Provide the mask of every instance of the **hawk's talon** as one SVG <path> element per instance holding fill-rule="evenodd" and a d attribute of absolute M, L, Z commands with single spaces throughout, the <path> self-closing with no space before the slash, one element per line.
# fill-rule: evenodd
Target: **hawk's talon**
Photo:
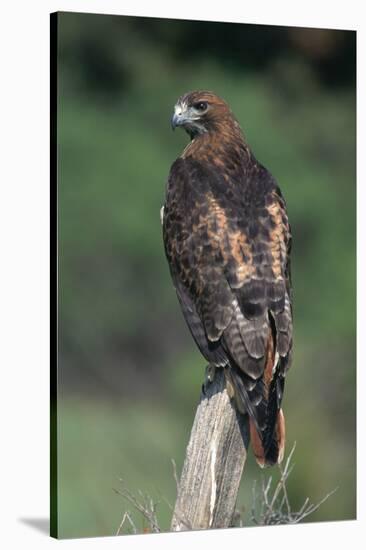
<path fill-rule="evenodd" d="M 208 383 L 212 383 L 214 380 L 215 376 L 216 366 L 213 364 L 208 364 L 206 368 L 206 379 Z"/>

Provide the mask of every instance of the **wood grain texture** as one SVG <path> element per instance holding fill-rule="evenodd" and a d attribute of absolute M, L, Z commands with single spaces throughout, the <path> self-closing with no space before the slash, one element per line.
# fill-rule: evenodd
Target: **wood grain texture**
<path fill-rule="evenodd" d="M 223 368 L 217 368 L 214 379 L 211 383 L 207 377 L 202 389 L 201 395 L 189 441 L 178 490 L 178 494 L 171 524 L 171 531 L 177 531 L 216 528 L 226 528 L 231 526 L 234 513 L 241 478 L 246 459 L 249 438 L 248 433 L 247 417 L 242 415 L 235 410 L 226 389 L 225 377 Z"/>

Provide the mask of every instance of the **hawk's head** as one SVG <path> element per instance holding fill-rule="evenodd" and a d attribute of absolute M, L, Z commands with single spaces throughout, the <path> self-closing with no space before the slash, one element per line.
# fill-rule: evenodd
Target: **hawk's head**
<path fill-rule="evenodd" d="M 235 121 L 229 107 L 225 101 L 213 93 L 208 91 L 194 91 L 183 95 L 178 100 L 174 108 L 174 113 L 171 120 L 173 130 L 178 126 L 183 127 L 192 139 L 200 134 L 216 131 L 220 129 L 220 125 L 229 119 L 233 122 Z"/>

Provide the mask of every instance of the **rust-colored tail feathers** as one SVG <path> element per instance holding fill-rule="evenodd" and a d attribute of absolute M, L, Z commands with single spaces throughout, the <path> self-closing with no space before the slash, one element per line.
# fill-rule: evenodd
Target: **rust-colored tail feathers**
<path fill-rule="evenodd" d="M 261 467 L 270 466 L 281 462 L 284 456 L 285 444 L 285 420 L 281 405 L 284 383 L 284 377 L 281 373 L 280 365 L 274 366 L 275 357 L 273 341 L 270 337 L 267 352 L 264 373 L 259 379 L 255 380 L 247 375 L 237 365 L 232 363 L 226 369 L 226 376 L 230 394 L 233 396 L 238 410 L 249 415 L 250 436 L 253 452 L 257 462 Z"/>
<path fill-rule="evenodd" d="M 270 439 L 266 448 L 265 447 L 261 437 L 258 432 L 252 419 L 249 417 L 250 432 L 250 436 L 253 452 L 257 462 L 262 467 L 270 466 L 281 463 L 284 455 L 285 445 L 285 418 L 282 409 L 278 409 L 275 429 Z"/>

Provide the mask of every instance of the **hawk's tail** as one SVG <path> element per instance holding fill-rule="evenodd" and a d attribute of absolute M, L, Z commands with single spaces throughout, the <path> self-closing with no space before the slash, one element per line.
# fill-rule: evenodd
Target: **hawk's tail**
<path fill-rule="evenodd" d="M 285 420 L 284 415 L 280 407 L 285 379 L 277 372 L 272 376 L 273 359 L 271 364 L 266 366 L 263 376 L 259 380 L 254 380 L 243 372 L 237 365 L 231 363 L 225 370 L 227 382 L 231 388 L 237 408 L 241 413 L 248 414 L 249 418 L 251 444 L 257 462 L 261 467 L 270 466 L 281 462 L 283 458 L 285 445 Z M 270 358 L 268 353 L 267 364 Z"/>
<path fill-rule="evenodd" d="M 268 441 L 264 443 L 262 438 L 259 434 L 252 419 L 249 417 L 250 431 L 250 435 L 253 452 L 257 462 L 261 467 L 270 466 L 281 463 L 284 454 L 285 446 L 285 418 L 282 409 L 278 409 L 276 416 L 276 420 L 275 429 Z"/>

